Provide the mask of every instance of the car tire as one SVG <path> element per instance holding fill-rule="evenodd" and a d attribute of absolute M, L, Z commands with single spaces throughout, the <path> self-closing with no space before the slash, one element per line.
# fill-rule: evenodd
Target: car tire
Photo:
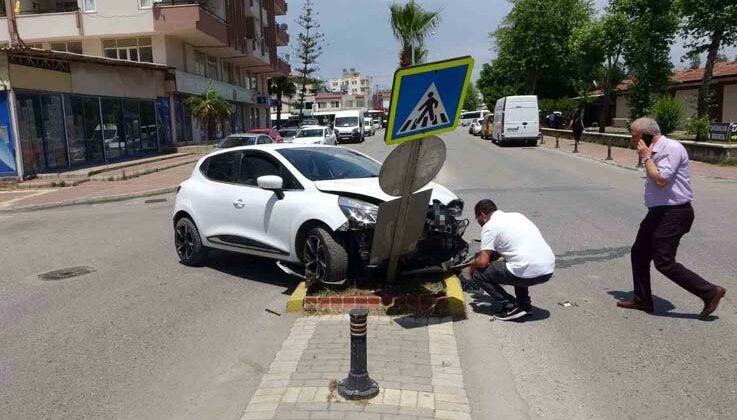
<path fill-rule="evenodd" d="M 317 227 L 310 230 L 306 236 L 303 245 L 302 259 L 305 267 L 305 282 L 308 289 L 313 288 L 318 285 L 335 285 L 342 286 L 346 281 L 348 270 L 348 255 L 344 246 L 332 236 L 329 232 L 322 228 Z"/>
<path fill-rule="evenodd" d="M 203 244 L 198 230 L 193 221 L 189 217 L 185 217 L 176 222 L 175 229 L 175 248 L 181 263 L 186 266 L 195 267 L 203 266 L 207 258 L 208 250 Z"/>

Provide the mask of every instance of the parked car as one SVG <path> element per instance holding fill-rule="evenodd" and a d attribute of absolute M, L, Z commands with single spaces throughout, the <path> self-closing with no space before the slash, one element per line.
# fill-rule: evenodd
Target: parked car
<path fill-rule="evenodd" d="M 367 271 L 369 265 L 374 228 L 377 221 L 379 204 L 395 198 L 381 191 L 378 179 L 381 163 L 359 152 L 341 147 L 272 144 L 215 151 L 199 160 L 189 179 L 182 183 L 177 192 L 173 216 L 174 244 L 181 263 L 190 266 L 205 265 L 210 248 L 270 258 L 304 267 L 307 286 L 344 284 L 349 276 Z M 468 244 L 461 238 L 470 221 L 461 218 L 464 203 L 453 192 L 438 184 L 430 183 L 423 189 L 432 189 L 424 230 L 415 250 L 404 257 L 400 269 L 407 270 L 463 261 L 468 251 Z"/>
<path fill-rule="evenodd" d="M 476 135 L 480 135 L 482 128 L 482 119 L 474 119 L 469 126 L 469 134 Z"/>
<path fill-rule="evenodd" d="M 284 141 L 282 137 L 279 133 L 279 131 L 274 128 L 260 128 L 256 129 L 252 129 L 248 130 L 248 133 L 250 133 L 265 134 L 269 136 L 277 143 L 283 143 Z"/>
<path fill-rule="evenodd" d="M 376 131 L 373 124 L 373 120 L 370 118 L 364 118 L 364 125 L 365 135 L 368 136 L 372 136 L 374 135 Z"/>
<path fill-rule="evenodd" d="M 499 144 L 517 143 L 535 147 L 541 135 L 539 124 L 538 97 L 534 95 L 526 95 L 524 96 L 512 96 L 500 98 L 496 103 L 494 113 L 494 128 L 492 138 L 493 141 Z"/>
<path fill-rule="evenodd" d="M 216 145 L 215 147 L 219 149 L 224 149 L 242 146 L 248 146 L 260 144 L 271 144 L 275 142 L 269 135 L 250 133 L 241 133 L 239 134 L 234 134 L 230 135 Z"/>
<path fill-rule="evenodd" d="M 493 133 L 494 121 L 494 114 L 489 114 L 484 118 L 480 135 L 482 139 L 487 139 L 485 140 L 491 139 Z"/>
<path fill-rule="evenodd" d="M 372 121 L 373 129 L 374 127 L 374 132 L 379 132 L 377 131 L 381 130 L 382 126 L 381 122 L 377 119 L 373 119 Z"/>
<path fill-rule="evenodd" d="M 322 126 L 305 126 L 298 132 L 292 142 L 295 144 L 309 144 L 336 145 L 337 143 L 336 136 L 331 128 Z"/>
<path fill-rule="evenodd" d="M 291 127 L 287 128 L 283 128 L 278 130 L 280 135 L 282 138 L 284 143 L 291 143 L 299 130 L 299 128 L 295 127 Z"/>
<path fill-rule="evenodd" d="M 468 126 L 474 119 L 483 118 L 490 112 L 486 110 L 478 110 L 476 111 L 468 111 L 462 112 L 460 117 L 459 122 L 461 126 Z"/>

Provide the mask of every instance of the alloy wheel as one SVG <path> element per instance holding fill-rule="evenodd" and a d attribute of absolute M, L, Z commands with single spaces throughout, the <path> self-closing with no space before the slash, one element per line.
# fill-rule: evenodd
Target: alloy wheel
<path fill-rule="evenodd" d="M 191 259 L 194 251 L 194 241 L 192 232 L 188 225 L 184 223 L 177 227 L 175 237 L 175 244 L 177 252 L 179 256 L 182 260 L 187 261 Z"/>
<path fill-rule="evenodd" d="M 307 239 L 305 243 L 304 253 L 305 271 L 306 278 L 309 286 L 313 285 L 324 280 L 327 273 L 327 255 L 324 243 L 320 237 L 316 235 L 310 235 Z"/>

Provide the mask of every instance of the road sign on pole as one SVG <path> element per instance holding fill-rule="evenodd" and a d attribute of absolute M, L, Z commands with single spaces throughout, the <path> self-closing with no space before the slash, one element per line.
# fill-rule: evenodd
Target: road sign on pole
<path fill-rule="evenodd" d="M 475 60 L 469 56 L 403 68 L 396 71 L 394 78 L 391 103 L 385 139 L 386 144 L 399 144 L 407 141 L 420 139 L 430 135 L 454 130 L 457 126 Z"/>

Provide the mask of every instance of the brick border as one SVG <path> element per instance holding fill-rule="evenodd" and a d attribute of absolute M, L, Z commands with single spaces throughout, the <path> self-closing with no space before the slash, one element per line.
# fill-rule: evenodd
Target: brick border
<path fill-rule="evenodd" d="M 304 313 L 346 313 L 355 308 L 365 308 L 375 314 L 382 314 L 393 315 L 413 313 L 427 313 L 447 315 L 449 311 L 449 300 L 445 293 L 415 295 L 370 295 L 348 296 L 304 296 L 303 307 Z"/>

